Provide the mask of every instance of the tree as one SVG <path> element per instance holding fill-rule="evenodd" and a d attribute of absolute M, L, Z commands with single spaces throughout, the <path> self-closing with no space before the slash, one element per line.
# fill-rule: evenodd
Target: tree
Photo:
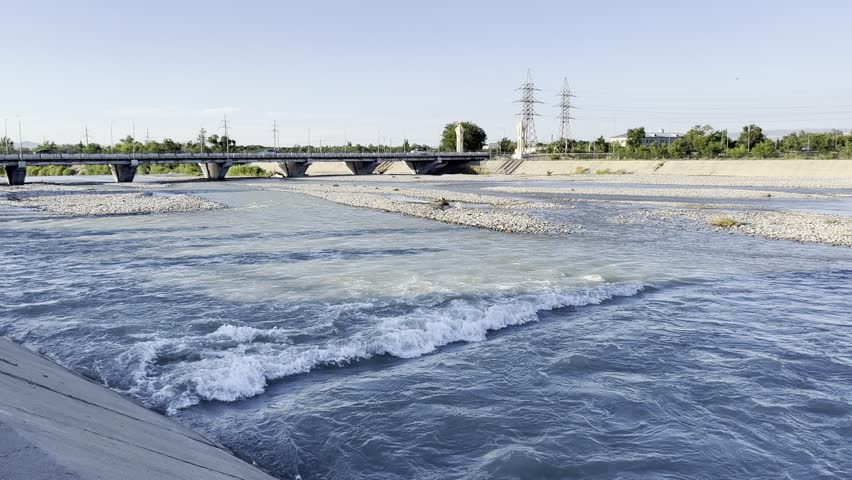
<path fill-rule="evenodd" d="M 499 143 L 499 148 L 501 153 L 513 152 L 516 148 L 516 143 L 511 141 L 507 137 L 503 137 Z"/>
<path fill-rule="evenodd" d="M 46 153 L 55 152 L 59 147 L 53 142 L 48 140 L 44 140 L 43 142 L 34 149 L 34 153 Z"/>
<path fill-rule="evenodd" d="M 751 150 L 756 145 L 764 141 L 765 137 L 760 127 L 753 124 L 751 125 L 744 126 L 742 132 L 737 140 L 737 144 L 744 146 L 747 150 Z"/>
<path fill-rule="evenodd" d="M 645 128 L 640 126 L 639 128 L 629 129 L 627 132 L 627 146 L 634 149 L 641 147 L 646 136 Z"/>
<path fill-rule="evenodd" d="M 167 153 L 180 153 L 183 149 L 181 144 L 169 138 L 165 138 L 160 145 L 161 151 Z"/>
<path fill-rule="evenodd" d="M 604 137 L 600 135 L 594 142 L 593 148 L 595 152 L 600 153 L 604 153 L 608 151 L 608 147 L 609 145 Z"/>
<path fill-rule="evenodd" d="M 0 153 L 4 154 L 14 152 L 14 143 L 9 137 L 3 136 L 5 137 L 0 137 Z"/>
<path fill-rule="evenodd" d="M 139 142 L 134 140 L 132 136 L 129 135 L 119 141 L 115 146 L 115 150 L 121 153 L 127 154 L 132 153 L 141 153 L 143 150 L 143 144 Z"/>
<path fill-rule="evenodd" d="M 471 122 L 461 122 L 464 130 L 463 137 L 463 151 L 481 151 L 484 144 L 487 138 L 485 131 L 477 125 Z M 450 123 L 445 126 L 440 143 L 439 150 L 444 151 L 456 151 L 456 123 Z"/>
<path fill-rule="evenodd" d="M 668 145 L 668 155 L 673 158 L 683 158 L 688 154 L 688 150 L 689 146 L 685 139 L 678 139 Z"/>
<path fill-rule="evenodd" d="M 226 152 L 226 146 L 228 151 L 233 151 L 236 146 L 236 141 L 226 136 L 221 136 L 221 137 L 215 134 L 207 138 L 207 142 L 210 146 L 210 150 L 216 152 Z"/>
<path fill-rule="evenodd" d="M 775 152 L 775 145 L 773 141 L 769 140 L 765 140 L 760 143 L 756 144 L 752 150 L 752 155 L 758 158 L 767 158 L 773 156 Z"/>
<path fill-rule="evenodd" d="M 96 143 L 90 143 L 87 145 L 81 145 L 80 149 L 81 153 L 92 154 L 97 154 L 103 152 L 103 148 L 100 144 Z"/>

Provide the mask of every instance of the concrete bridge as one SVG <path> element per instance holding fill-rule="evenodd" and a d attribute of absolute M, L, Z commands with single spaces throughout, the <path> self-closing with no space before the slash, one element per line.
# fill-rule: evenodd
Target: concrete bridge
<path fill-rule="evenodd" d="M 24 185 L 27 166 L 72 165 L 108 165 L 116 182 L 133 182 L 138 165 L 194 163 L 200 165 L 203 176 L 209 180 L 223 180 L 231 166 L 259 162 L 278 163 L 285 177 L 299 177 L 304 175 L 309 165 L 318 162 L 343 162 L 354 175 L 370 175 L 379 164 L 386 162 L 403 162 L 416 174 L 433 174 L 437 168 L 453 163 L 459 164 L 488 159 L 488 153 L 476 152 L 424 152 L 402 153 L 284 153 L 267 151 L 255 153 L 205 153 L 201 154 L 183 153 L 133 154 L 54 154 L 50 153 L 34 154 L 10 154 L 0 155 L 0 166 L 4 166 L 9 185 Z"/>

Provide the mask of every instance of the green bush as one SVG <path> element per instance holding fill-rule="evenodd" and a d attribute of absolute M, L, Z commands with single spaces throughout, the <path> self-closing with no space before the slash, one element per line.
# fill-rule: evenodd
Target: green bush
<path fill-rule="evenodd" d="M 79 173 L 82 175 L 110 175 L 111 173 L 110 169 L 108 165 L 85 165 Z"/>
<path fill-rule="evenodd" d="M 51 165 L 47 166 L 33 166 L 27 168 L 27 174 L 34 176 L 68 176 L 75 175 L 76 171 L 66 166 L 58 165 Z"/>
<path fill-rule="evenodd" d="M 229 168 L 227 175 L 229 177 L 270 177 L 271 173 L 257 166 L 249 165 L 236 165 Z"/>
<path fill-rule="evenodd" d="M 140 165 L 137 170 L 137 174 L 169 174 L 173 173 L 182 175 L 193 176 L 201 175 L 201 169 L 197 164 L 191 163 L 182 163 L 180 164 L 162 164 Z"/>
<path fill-rule="evenodd" d="M 716 216 L 707 221 L 709 225 L 718 227 L 723 228 L 734 228 L 743 225 L 742 223 L 728 216 Z"/>

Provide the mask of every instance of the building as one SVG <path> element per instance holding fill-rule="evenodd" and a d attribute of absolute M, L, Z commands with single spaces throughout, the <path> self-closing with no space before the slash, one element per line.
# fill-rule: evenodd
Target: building
<path fill-rule="evenodd" d="M 647 133 L 642 141 L 642 146 L 661 145 L 669 145 L 679 139 L 684 137 L 684 135 L 679 133 L 668 133 L 661 129 L 657 132 Z M 609 143 L 613 144 L 617 144 L 623 147 L 627 146 L 628 137 L 627 133 L 611 137 L 610 136 Z"/>

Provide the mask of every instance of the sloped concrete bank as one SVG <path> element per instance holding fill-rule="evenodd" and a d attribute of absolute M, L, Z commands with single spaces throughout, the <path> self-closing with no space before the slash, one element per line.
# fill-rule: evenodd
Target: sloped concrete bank
<path fill-rule="evenodd" d="M 776 160 L 526 160 L 514 171 L 513 175 L 556 175 L 572 175 L 585 170 L 592 174 L 598 171 L 623 172 L 638 174 L 714 176 L 779 177 L 810 178 L 852 178 L 852 160 L 774 159 Z M 501 159 L 483 162 L 482 168 L 491 172 L 498 172 L 500 167 L 506 161 Z"/>
<path fill-rule="evenodd" d="M 524 161 L 513 171 L 512 175 L 540 176 L 553 175 L 575 175 L 579 172 L 593 173 L 600 171 L 617 172 L 637 174 L 703 176 L 781 177 L 798 178 L 852 178 L 852 160 L 780 159 L 752 160 L 545 160 L 531 159 Z M 342 162 L 322 162 L 310 165 L 307 170 L 308 176 L 352 175 Z M 479 169 L 484 173 L 500 173 L 501 168 L 508 159 L 501 158 L 480 162 Z M 414 175 L 403 162 L 395 162 L 381 171 L 386 175 Z M 271 173 L 280 173 L 279 165 L 272 163 L 255 163 Z"/>
<path fill-rule="evenodd" d="M 4 338 L 0 338 L 0 480 L 56 479 L 73 480 L 104 479 L 139 480 L 159 479 L 274 480 L 270 476 L 234 456 L 206 438 L 166 417 L 143 407 L 54 363 L 50 360 Z"/>

